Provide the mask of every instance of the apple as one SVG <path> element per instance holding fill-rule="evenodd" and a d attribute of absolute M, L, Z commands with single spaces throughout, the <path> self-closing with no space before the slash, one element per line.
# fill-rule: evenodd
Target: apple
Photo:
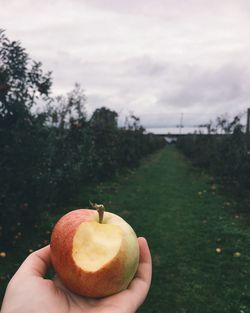
<path fill-rule="evenodd" d="M 131 226 L 119 216 L 109 212 L 104 211 L 104 206 L 90 203 L 92 208 L 74 210 L 63 216 L 55 225 L 51 237 L 51 258 L 52 264 L 57 274 L 65 286 L 70 290 L 79 295 L 96 298 L 108 296 L 119 292 L 127 288 L 136 273 L 139 261 L 139 248 L 137 238 L 135 233 Z"/>

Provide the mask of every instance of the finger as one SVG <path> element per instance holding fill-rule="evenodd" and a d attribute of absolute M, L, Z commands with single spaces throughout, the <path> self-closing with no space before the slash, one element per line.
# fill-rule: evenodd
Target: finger
<path fill-rule="evenodd" d="M 50 247 L 49 245 L 32 253 L 27 257 L 18 270 L 16 274 L 16 275 L 20 276 L 20 275 L 28 277 L 26 275 L 43 277 L 47 271 L 48 268 L 50 264 Z"/>
<path fill-rule="evenodd" d="M 146 239 L 142 237 L 138 239 L 139 243 L 140 251 L 140 260 L 138 269 L 135 277 L 129 286 L 128 290 L 135 296 L 140 304 L 144 301 L 146 297 L 150 287 L 152 275 L 152 263 L 150 251 L 147 243 Z"/>
<path fill-rule="evenodd" d="M 134 279 L 132 282 L 136 281 L 142 281 L 148 284 L 152 283 L 151 282 L 152 270 L 152 263 L 150 251 L 147 243 L 146 239 L 142 237 L 141 237 L 137 240 L 139 241 L 140 253 L 140 259 L 138 269 Z M 133 287 L 134 284 L 129 285 L 129 289 Z"/>

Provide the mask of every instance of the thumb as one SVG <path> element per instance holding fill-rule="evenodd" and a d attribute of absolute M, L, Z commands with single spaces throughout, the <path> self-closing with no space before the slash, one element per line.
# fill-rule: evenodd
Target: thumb
<path fill-rule="evenodd" d="M 25 277 L 30 276 L 34 276 L 43 277 L 47 271 L 48 268 L 50 264 L 50 247 L 48 244 L 47 246 L 32 253 L 28 256 L 19 268 L 17 272 L 16 271 L 16 275 L 21 276 L 21 275 Z"/>

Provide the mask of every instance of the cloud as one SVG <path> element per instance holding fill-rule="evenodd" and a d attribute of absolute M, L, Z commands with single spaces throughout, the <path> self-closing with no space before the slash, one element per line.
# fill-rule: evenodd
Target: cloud
<path fill-rule="evenodd" d="M 179 84 L 179 88 L 172 93 L 163 95 L 159 102 L 165 103 L 167 102 L 169 106 L 175 106 L 177 105 L 183 108 L 189 108 L 193 106 L 200 106 L 202 109 L 208 105 L 213 108 L 220 106 L 227 106 L 227 104 L 236 104 L 241 105 L 242 102 L 250 97 L 250 91 L 248 87 L 250 83 L 250 67 L 243 67 L 229 64 L 215 70 L 204 70 L 200 68 L 193 69 L 193 73 L 188 76 L 184 74 L 184 77 L 178 77 Z M 183 72 L 185 71 L 185 67 L 183 65 Z"/>
<path fill-rule="evenodd" d="M 0 13 L 1 27 L 7 29 L 7 35 L 13 40 L 20 40 L 32 58 L 42 62 L 44 69 L 53 71 L 53 94 L 65 93 L 72 89 L 75 82 L 79 82 L 86 91 L 88 98 L 87 108 L 90 114 L 95 108 L 104 105 L 120 113 L 122 121 L 130 111 L 139 116 L 146 127 L 160 126 L 179 123 L 181 113 L 183 112 L 186 123 L 195 124 L 205 121 L 227 111 L 234 114 L 247 108 L 249 100 L 250 70 L 249 66 L 250 42 L 248 30 L 250 26 L 250 1 L 241 0 L 237 1 L 231 0 L 184 0 L 154 0 L 123 1 L 109 0 L 35 1 L 2 0 Z"/>

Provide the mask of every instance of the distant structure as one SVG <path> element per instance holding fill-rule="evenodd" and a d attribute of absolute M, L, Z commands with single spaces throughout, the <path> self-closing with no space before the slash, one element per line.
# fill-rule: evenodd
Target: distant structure
<path fill-rule="evenodd" d="M 176 136 L 170 137 L 172 136 L 164 136 L 165 141 L 169 144 L 173 144 L 177 142 L 177 137 Z"/>

